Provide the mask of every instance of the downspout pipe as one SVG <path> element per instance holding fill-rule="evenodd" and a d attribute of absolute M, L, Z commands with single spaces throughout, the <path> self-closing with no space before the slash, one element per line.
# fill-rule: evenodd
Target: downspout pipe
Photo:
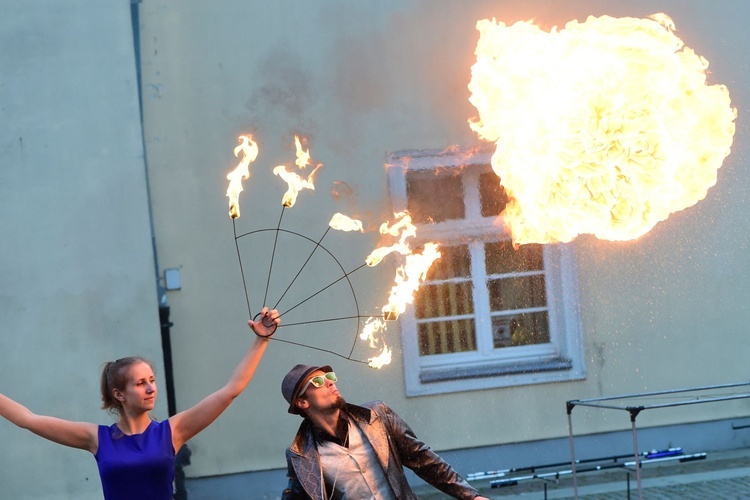
<path fill-rule="evenodd" d="M 141 0 L 131 0 L 131 17 L 138 96 L 144 171 L 146 183 L 150 228 L 155 271 L 155 278 L 157 289 L 158 304 L 163 362 L 165 373 L 165 385 L 168 407 L 168 413 L 170 417 L 177 413 L 176 405 L 171 338 L 171 328 L 173 324 L 170 319 L 170 308 L 167 301 L 166 290 L 162 283 L 157 252 L 152 209 L 150 184 L 144 132 L 141 64 L 140 51 L 139 7 Z M 187 500 L 187 492 L 185 486 L 185 476 L 183 468 L 190 464 L 190 449 L 185 445 L 177 452 L 175 466 L 175 488 L 173 500 Z"/>

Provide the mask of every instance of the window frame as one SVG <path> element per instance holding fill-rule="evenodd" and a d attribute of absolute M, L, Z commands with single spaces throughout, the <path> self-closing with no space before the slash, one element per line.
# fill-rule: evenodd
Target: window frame
<path fill-rule="evenodd" d="M 586 375 L 575 252 L 572 244 L 543 244 L 544 273 L 551 343 L 495 349 L 492 344 L 491 318 L 487 295 L 474 303 L 474 313 L 477 335 L 477 351 L 420 356 L 417 335 L 417 322 L 412 305 L 399 318 L 401 332 L 406 390 L 407 397 L 583 379 Z M 488 147 L 474 150 L 407 150 L 388 154 L 385 166 L 393 212 L 407 211 L 406 175 L 408 171 L 462 168 L 466 170 L 461 176 L 464 187 L 464 199 L 475 197 L 465 205 L 465 218 L 428 224 L 414 223 L 418 227 L 415 246 L 432 240 L 440 244 L 469 243 L 471 256 L 471 282 L 476 283 L 487 279 L 484 259 L 475 258 L 478 250 L 470 246 L 508 238 L 494 217 L 482 217 L 477 194 L 468 194 L 467 187 L 476 187 L 479 177 L 490 164 L 492 152 Z M 486 287 L 473 287 L 475 296 L 487 293 Z"/>

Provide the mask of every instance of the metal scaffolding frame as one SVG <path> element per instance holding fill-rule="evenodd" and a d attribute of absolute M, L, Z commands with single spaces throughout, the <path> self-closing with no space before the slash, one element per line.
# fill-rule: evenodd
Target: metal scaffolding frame
<path fill-rule="evenodd" d="M 636 419 L 640 412 L 646 410 L 733 400 L 750 398 L 750 393 L 743 393 L 713 396 L 704 396 L 699 395 L 670 402 L 651 404 L 645 404 L 634 406 L 622 404 L 615 404 L 614 401 L 619 400 L 655 397 L 688 393 L 750 386 L 750 382 L 741 382 L 717 385 L 630 394 L 606 397 L 570 400 L 566 402 L 566 407 L 568 419 L 568 429 L 573 479 L 574 497 L 578 500 L 578 492 L 576 470 L 576 464 L 572 423 L 572 412 L 575 406 L 583 406 L 607 409 L 623 410 L 629 412 L 630 416 L 633 444 L 638 493 L 638 499 L 642 500 L 641 465 L 638 448 L 637 436 Z"/>

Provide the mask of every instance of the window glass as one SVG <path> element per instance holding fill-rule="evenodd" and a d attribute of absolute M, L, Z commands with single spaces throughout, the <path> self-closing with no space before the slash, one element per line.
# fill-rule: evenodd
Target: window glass
<path fill-rule="evenodd" d="M 442 256 L 435 261 L 428 271 L 427 276 L 427 280 L 441 280 L 453 278 L 470 277 L 470 256 L 467 245 L 440 245 L 439 250 Z"/>
<path fill-rule="evenodd" d="M 419 352 L 420 356 L 471 351 L 476 350 L 475 332 L 473 319 L 455 320 L 424 323 L 419 323 L 417 327 L 418 331 Z"/>
<path fill-rule="evenodd" d="M 485 243 L 485 263 L 488 275 L 496 275 L 526 271 L 536 271 L 543 270 L 544 266 L 543 255 L 543 249 L 541 245 L 533 244 L 520 246 L 515 250 L 510 240 L 504 240 L 504 241 Z"/>
<path fill-rule="evenodd" d="M 463 187 L 461 177 L 453 172 L 427 172 L 420 171 L 408 174 L 407 185 L 407 208 L 414 223 L 439 222 L 454 219 L 460 219 L 464 217 Z"/>
<path fill-rule="evenodd" d="M 473 314 L 471 282 L 465 280 L 438 284 L 423 284 L 415 295 L 415 315 L 419 319 Z"/>
<path fill-rule="evenodd" d="M 499 177 L 493 172 L 485 172 L 479 175 L 479 190 L 481 209 L 481 214 L 483 217 L 498 216 L 508 203 L 508 199 L 504 189 L 500 183 Z"/>
<path fill-rule="evenodd" d="M 540 312 L 503 316 L 496 316 L 492 318 L 493 340 L 493 347 L 496 349 L 508 347 L 548 343 L 550 340 L 548 324 L 548 316 L 546 312 Z"/>
<path fill-rule="evenodd" d="M 542 275 L 512 277 L 488 280 L 487 284 L 489 293 L 490 309 L 494 311 L 524 309 L 538 307 L 546 307 L 547 303 L 546 298 L 544 276 Z"/>

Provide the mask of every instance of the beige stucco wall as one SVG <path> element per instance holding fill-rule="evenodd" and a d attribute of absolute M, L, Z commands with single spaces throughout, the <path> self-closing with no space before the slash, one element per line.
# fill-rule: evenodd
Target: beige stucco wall
<path fill-rule="evenodd" d="M 291 161 L 293 133 L 309 136 L 313 156 L 324 163 L 313 193 L 303 193 L 295 207 L 284 212 L 282 227 L 299 229 L 313 240 L 321 235 L 330 214 L 338 210 L 364 219 L 371 230 L 388 217 L 389 203 L 383 164 L 387 151 L 475 145 L 477 140 L 465 122 L 476 113 L 468 101 L 467 85 L 477 37 L 476 20 L 491 17 L 510 22 L 533 18 L 546 27 L 589 15 L 644 16 L 661 10 L 673 16 L 684 42 L 711 61 L 712 82 L 727 84 L 740 113 L 735 146 L 706 200 L 663 223 L 635 243 L 605 243 L 585 237 L 576 242 L 588 378 L 584 381 L 406 399 L 397 329 L 388 332 L 397 348 L 393 364 L 379 372 L 330 355 L 280 343 L 272 344 L 252 386 L 212 428 L 193 440 L 191 476 L 283 467 L 283 453 L 300 419 L 287 415 L 278 387 L 285 372 L 296 362 L 332 363 L 341 377 L 339 387 L 353 401 L 383 399 L 396 408 L 436 450 L 566 436 L 565 400 L 745 380 L 748 281 L 746 203 L 747 171 L 744 160 L 747 132 L 744 122 L 748 68 L 739 62 L 749 43 L 738 12 L 748 10 L 743 2 L 470 2 L 401 1 L 387 2 L 187 2 L 145 1 L 141 7 L 142 52 L 146 142 L 153 188 L 158 251 L 164 266 L 182 268 L 185 287 L 168 295 L 173 312 L 178 404 L 182 409 L 221 383 L 250 340 L 243 324 L 247 316 L 230 220 L 226 214 L 225 175 L 237 162 L 231 154 L 240 133 L 254 133 L 261 150 L 243 194 L 243 216 L 236 222 L 240 232 L 277 226 L 283 187 L 269 172 L 276 164 Z M 640 418 L 644 426 L 747 414 L 747 403 L 656 413 Z M 369 269 L 356 291 L 362 310 L 371 313 L 384 303 L 393 268 Z M 347 352 L 351 336 L 347 326 L 336 324 L 310 326 L 309 337 L 282 328 L 277 336 L 299 341 L 327 334 L 321 345 Z M 583 414 L 578 433 L 628 429 L 628 415 Z M 250 302 L 256 311 L 261 305 L 269 261 L 249 248 L 245 263 L 256 274 Z M 348 238 L 352 246 L 335 247 L 337 255 L 350 264 L 359 262 L 378 241 L 375 233 Z M 299 266 L 299 256 L 283 247 L 275 255 L 274 269 Z M 340 316 L 348 307 L 326 300 L 307 316 Z M 346 200 L 330 195 L 335 181 L 345 181 L 354 191 Z M 252 248 L 269 245 L 270 236 L 252 243 Z"/>
<path fill-rule="evenodd" d="M 155 281 L 129 2 L 80 1 L 63 3 L 50 1 L 4 2 L 0 24 L 0 356 L 0 391 L 38 413 L 110 425 L 114 420 L 99 408 L 99 372 L 104 361 L 132 354 L 143 354 L 162 366 Z M 19 499 L 102 498 L 95 459 L 88 453 L 47 442 L 0 419 L 0 498 Z M 159 404 L 158 413 L 166 414 L 165 398 Z"/>
<path fill-rule="evenodd" d="M 273 342 L 251 386 L 213 426 L 191 441 L 192 463 L 185 472 L 194 477 L 277 468 L 300 419 L 286 414 L 279 388 L 284 373 L 295 363 L 331 363 L 341 378 L 340 389 L 353 402 L 383 398 L 435 449 L 444 450 L 566 436 L 565 401 L 571 399 L 746 380 L 748 269 L 746 113 L 748 70 L 744 57 L 750 43 L 742 22 L 749 9 L 742 0 L 720 2 L 687 1 L 467 2 L 430 1 L 354 2 L 142 1 L 139 6 L 145 140 L 159 268 L 180 268 L 183 287 L 169 293 L 178 409 L 184 409 L 222 385 L 252 339 L 245 323 L 248 314 L 225 192 L 238 134 L 253 132 L 262 150 L 241 199 L 243 216 L 235 222 L 238 233 L 281 226 L 315 240 L 323 236 L 329 216 L 337 210 L 364 220 L 367 234 L 327 234 L 322 242 L 348 271 L 357 268 L 379 239 L 374 229 L 391 215 L 383 163 L 389 151 L 476 145 L 466 121 L 475 114 L 466 90 L 476 39 L 475 21 L 493 16 L 508 22 L 533 18 L 546 27 L 589 15 L 644 16 L 659 10 L 671 14 L 684 41 L 711 62 L 711 81 L 727 84 L 739 114 L 734 149 L 705 200 L 657 226 L 649 235 L 631 243 L 606 243 L 583 236 L 576 243 L 588 378 L 584 381 L 406 398 L 397 325 L 388 330 L 395 361 L 380 372 L 336 355 L 279 342 Z M 104 423 L 111 421 L 98 407 L 97 373 L 102 361 L 137 352 L 160 361 L 156 289 L 138 111 L 129 2 L 59 4 L 37 0 L 6 5 L 0 24 L 0 102 L 2 138 L 0 180 L 0 315 L 2 320 L 0 391 L 43 413 Z M 100 490 L 94 460 L 84 453 L 48 443 L 0 421 L 5 452 L 0 453 L 0 484 L 16 498 L 99 498 Z M 290 234 L 275 253 L 271 290 L 265 293 L 273 231 L 240 239 L 251 312 L 275 301 L 308 254 L 308 240 Z M 296 206 L 281 213 L 282 184 L 270 171 L 278 163 L 291 163 L 293 134 L 308 136 L 313 157 L 323 163 L 313 192 L 302 192 Z M 348 354 L 355 333 L 350 320 L 283 329 L 276 336 Z M 351 277 L 361 314 L 373 314 L 384 304 L 394 271 L 388 260 L 376 268 L 357 270 Z M 750 408 L 743 402 L 643 414 L 641 426 L 745 416 Z M 285 316 L 284 323 L 353 314 L 352 295 L 343 284 Z M 337 275 L 335 263 L 325 258 L 301 278 L 279 309 L 286 310 L 321 285 L 313 280 Z M 627 416 L 581 411 L 578 433 L 627 429 Z M 362 359 L 372 354 L 358 343 L 353 358 Z M 156 417 L 166 417 L 164 393 Z"/>

